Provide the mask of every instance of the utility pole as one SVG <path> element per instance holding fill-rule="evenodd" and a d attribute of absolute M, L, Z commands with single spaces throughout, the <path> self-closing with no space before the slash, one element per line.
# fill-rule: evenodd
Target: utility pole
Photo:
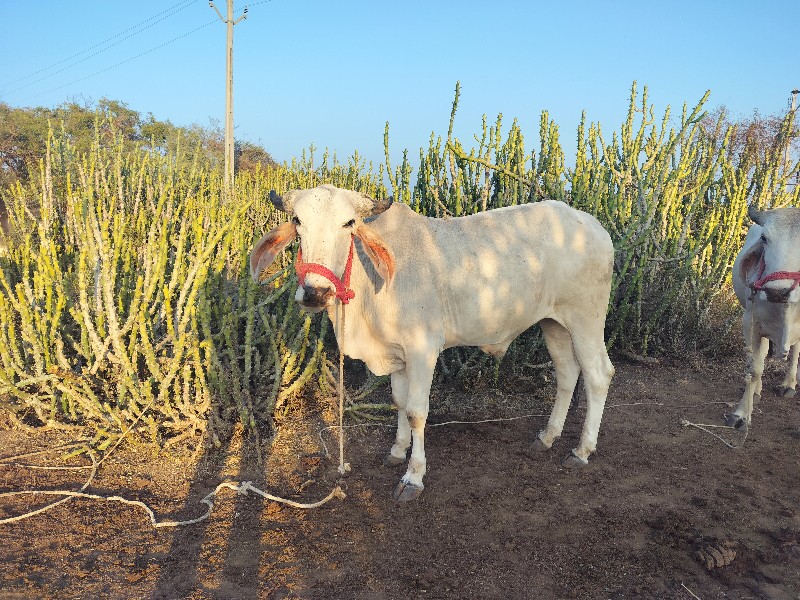
<path fill-rule="evenodd" d="M 790 107 L 789 109 L 791 117 L 791 122 L 789 130 L 787 133 L 787 139 L 785 143 L 784 154 L 784 172 L 787 172 L 789 168 L 789 148 L 791 144 L 791 140 L 795 135 L 795 125 L 797 101 L 797 96 L 800 90 L 795 89 L 791 91 Z M 796 181 L 795 183 L 788 185 L 796 185 Z"/>
<path fill-rule="evenodd" d="M 225 170 L 225 190 L 227 197 L 231 197 L 234 183 L 234 146 L 233 123 L 233 29 L 236 24 L 247 18 L 248 9 L 245 7 L 242 14 L 238 19 L 234 20 L 233 15 L 234 11 L 233 0 L 227 0 L 227 18 L 224 18 L 212 0 L 209 0 L 209 6 L 214 9 L 222 22 L 226 24 L 227 28 L 226 75 L 226 105 L 224 166 Z"/>

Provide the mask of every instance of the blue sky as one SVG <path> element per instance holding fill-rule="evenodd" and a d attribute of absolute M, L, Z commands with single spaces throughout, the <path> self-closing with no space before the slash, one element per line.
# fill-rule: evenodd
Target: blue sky
<path fill-rule="evenodd" d="M 486 113 L 491 123 L 502 112 L 507 126 L 517 117 L 530 150 L 537 144 L 541 110 L 546 110 L 558 125 L 569 165 L 574 155 L 576 131 L 582 110 L 606 132 L 618 130 L 626 112 L 631 82 L 647 87 L 658 118 L 669 104 L 677 116 L 684 102 L 692 106 L 710 89 L 709 109 L 724 104 L 736 115 L 773 114 L 786 109 L 790 91 L 800 86 L 800 47 L 796 33 L 800 12 L 798 0 L 752 1 L 571 1 L 551 2 L 496 0 L 488 2 L 430 0 L 380 1 L 255 0 L 249 3 L 249 18 L 235 26 L 234 65 L 236 136 L 263 145 L 278 161 L 289 160 L 311 144 L 334 151 L 344 160 L 355 150 L 376 164 L 383 161 L 383 125 L 389 120 L 392 161 L 396 165 L 405 147 L 414 163 L 432 133 L 446 135 L 455 84 L 460 80 L 462 92 L 455 133 L 468 148 Z M 14 106 L 54 106 L 71 99 L 95 101 L 103 97 L 126 102 L 132 109 L 183 125 L 224 119 L 225 27 L 205 0 L 75 0 L 0 0 L 0 39 L 5 50 L 0 69 L 0 100 Z M 224 15 L 226 0 L 214 0 Z M 236 0 L 237 16 L 246 2 Z"/>

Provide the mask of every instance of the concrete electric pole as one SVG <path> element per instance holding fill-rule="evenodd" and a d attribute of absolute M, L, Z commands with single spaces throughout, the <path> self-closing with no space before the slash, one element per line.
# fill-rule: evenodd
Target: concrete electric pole
<path fill-rule="evenodd" d="M 800 90 L 796 89 L 791 91 L 791 97 L 789 101 L 789 109 L 791 116 L 791 125 L 787 135 L 788 137 L 785 143 L 784 154 L 784 172 L 788 171 L 790 167 L 789 156 L 789 149 L 791 144 L 791 140 L 795 135 L 795 124 L 797 104 L 797 96 Z M 796 185 L 797 182 L 793 183 L 789 183 L 789 185 Z M 798 173 L 798 177 L 800 177 L 800 173 Z"/>
<path fill-rule="evenodd" d="M 233 19 L 234 8 L 233 4 L 234 0 L 227 0 L 227 18 L 224 18 L 212 0 L 209 0 L 209 6 L 214 9 L 222 22 L 226 24 L 227 28 L 226 73 L 226 109 L 225 132 L 225 152 L 224 156 L 225 174 L 225 191 L 229 198 L 232 193 L 234 181 L 234 146 L 233 123 L 233 29 L 236 24 L 247 18 L 247 7 L 245 7 L 241 16 L 237 20 Z"/>

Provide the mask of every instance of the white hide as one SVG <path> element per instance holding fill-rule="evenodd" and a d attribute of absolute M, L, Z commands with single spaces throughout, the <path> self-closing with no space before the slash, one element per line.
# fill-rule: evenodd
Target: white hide
<path fill-rule="evenodd" d="M 405 460 L 408 447 L 412 447 L 408 468 L 395 495 L 400 501 L 416 497 L 422 489 L 426 465 L 423 440 L 432 376 L 441 350 L 454 346 L 476 346 L 501 357 L 515 337 L 539 321 L 556 368 L 558 390 L 554 409 L 546 428 L 539 435 L 539 444 L 547 448 L 560 436 L 578 375 L 583 372 L 587 394 L 587 413 L 579 445 L 572 451 L 571 464 L 585 464 L 595 447 L 606 396 L 614 370 L 606 352 L 603 333 L 611 286 L 614 250 L 609 235 L 594 217 L 557 201 L 543 201 L 456 218 L 438 219 L 420 216 L 405 204 L 396 203 L 366 224 L 366 229 L 383 243 L 393 257 L 395 273 L 391 283 L 380 277 L 358 238 L 351 282 L 356 297 L 346 306 L 346 332 L 339 331 L 338 311 L 343 306 L 332 297 L 326 306 L 339 343 L 350 357 L 363 360 L 374 374 L 391 374 L 393 398 L 398 408 L 398 432 L 387 461 L 395 465 Z M 305 261 L 321 263 L 339 276 L 343 270 L 351 235 L 366 231 L 353 203 L 354 192 L 323 185 L 312 190 L 292 191 L 292 208 Z M 333 287 L 324 277 L 308 274 L 305 285 Z M 298 290 L 297 299 L 302 303 L 304 290 Z M 353 218 L 355 226 L 345 226 Z"/>
<path fill-rule="evenodd" d="M 750 210 L 751 217 L 758 222 L 750 227 L 743 246 L 734 263 L 732 275 L 733 287 L 739 301 L 744 308 L 743 325 L 746 358 L 745 389 L 736 411 L 726 419 L 729 424 L 745 430 L 751 425 L 753 403 L 760 398 L 765 360 L 771 340 L 776 356 L 789 362 L 784 379 L 777 393 L 791 397 L 795 393 L 800 345 L 800 285 L 789 293 L 786 302 L 771 302 L 766 291 L 757 291 L 750 286 L 759 278 L 760 261 L 763 256 L 764 276 L 780 271 L 800 272 L 800 248 L 797 241 L 800 233 L 800 209 L 786 208 L 761 212 Z M 786 290 L 792 286 L 793 280 L 780 279 L 765 283 L 764 287 L 776 291 Z"/>

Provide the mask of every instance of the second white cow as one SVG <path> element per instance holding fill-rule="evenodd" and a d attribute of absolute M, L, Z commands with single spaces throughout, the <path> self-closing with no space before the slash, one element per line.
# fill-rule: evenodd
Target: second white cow
<path fill-rule="evenodd" d="M 746 358 L 745 390 L 736 411 L 726 417 L 727 424 L 746 431 L 751 423 L 753 404 L 761 396 L 764 365 L 771 340 L 778 358 L 789 361 L 784 380 L 777 390 L 779 394 L 790 397 L 795 395 L 800 344 L 800 255 L 797 248 L 800 237 L 800 208 L 787 208 L 759 211 L 750 206 L 748 213 L 755 224 L 749 228 L 743 247 L 734 263 L 732 277 L 735 292 L 744 309 L 743 324 Z"/>
<path fill-rule="evenodd" d="M 403 464 L 411 445 L 407 470 L 394 493 L 395 500 L 408 501 L 421 495 L 426 467 L 424 436 L 432 380 L 439 353 L 451 346 L 477 346 L 494 356 L 502 356 L 514 339 L 535 323 L 540 323 L 556 371 L 557 393 L 549 423 L 534 442 L 534 449 L 548 449 L 561 434 L 578 375 L 583 373 L 588 407 L 579 444 L 563 462 L 568 466 L 585 465 L 594 449 L 613 370 L 604 342 L 604 327 L 612 280 L 614 249 L 609 235 L 594 217 L 560 202 L 548 201 L 498 209 L 465 217 L 441 219 L 423 217 L 403 203 L 377 202 L 363 194 L 326 185 L 312 189 L 289 191 L 282 197 L 271 193 L 273 203 L 291 216 L 291 221 L 277 227 L 259 239 L 251 254 L 251 274 L 256 280 L 281 250 L 299 237 L 297 301 L 308 310 L 327 310 L 339 343 L 351 358 L 363 360 L 374 374 L 391 374 L 392 395 L 398 409 L 397 437 L 385 461 L 389 465 Z M 338 318 L 343 302 L 347 303 L 345 332 L 340 330 Z"/>

